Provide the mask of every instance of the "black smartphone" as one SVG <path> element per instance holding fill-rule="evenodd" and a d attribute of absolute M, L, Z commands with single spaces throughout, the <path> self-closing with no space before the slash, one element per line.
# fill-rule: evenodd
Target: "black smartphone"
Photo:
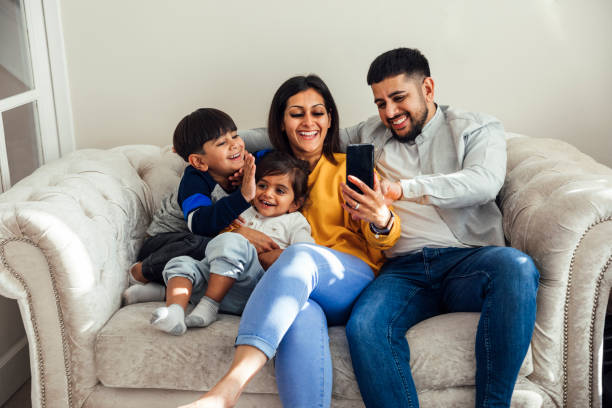
<path fill-rule="evenodd" d="M 346 172 L 347 176 L 347 185 L 354 190 L 360 193 L 363 193 L 360 189 L 348 180 L 348 175 L 352 175 L 358 178 L 371 188 L 373 189 L 374 181 L 374 148 L 373 144 L 349 144 L 347 147 Z"/>

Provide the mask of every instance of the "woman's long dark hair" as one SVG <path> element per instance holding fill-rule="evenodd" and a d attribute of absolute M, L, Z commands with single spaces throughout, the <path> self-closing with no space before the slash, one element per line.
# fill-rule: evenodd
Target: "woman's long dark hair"
<path fill-rule="evenodd" d="M 319 93 L 324 99 L 326 109 L 331 118 L 331 125 L 327 133 L 323 146 L 323 154 L 331 163 L 337 164 L 332 154 L 340 151 L 339 128 L 339 115 L 333 98 L 328 88 L 321 78 L 313 74 L 306 76 L 295 76 L 285 81 L 277 90 L 272 100 L 268 118 L 268 131 L 270 140 L 274 147 L 279 150 L 294 155 L 286 135 L 282 128 L 283 120 L 288 99 L 294 95 L 300 92 L 312 89 Z"/>

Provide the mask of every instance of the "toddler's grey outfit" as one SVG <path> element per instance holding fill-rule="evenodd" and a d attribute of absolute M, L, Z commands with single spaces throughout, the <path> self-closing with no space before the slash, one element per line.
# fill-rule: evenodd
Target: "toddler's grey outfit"
<path fill-rule="evenodd" d="M 219 305 L 219 311 L 234 314 L 241 314 L 244 307 L 253 289 L 265 271 L 259 262 L 256 249 L 248 240 L 238 233 L 225 232 L 212 239 L 207 245 L 204 259 L 197 260 L 188 256 L 182 256 L 174 258 L 167 263 L 163 272 L 165 282 L 174 277 L 184 277 L 190 280 L 193 285 L 190 303 L 197 304 L 203 296 L 206 290 L 210 273 L 226 276 L 237 280 Z M 307 242 L 314 243 L 309 224 L 301 213 L 295 212 L 274 217 L 264 217 L 251 207 L 241 214 L 247 227 L 263 232 L 271 238 L 283 249 L 292 244 L 300 242 Z"/>

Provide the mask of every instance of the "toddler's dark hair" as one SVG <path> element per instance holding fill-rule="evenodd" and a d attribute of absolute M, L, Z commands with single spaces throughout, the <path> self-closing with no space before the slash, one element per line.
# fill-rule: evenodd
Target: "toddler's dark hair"
<path fill-rule="evenodd" d="M 204 143 L 218 138 L 229 132 L 236 131 L 237 127 L 231 117 L 225 113 L 217 109 L 211 108 L 201 108 L 186 116 L 178 123 L 173 136 L 173 145 L 176 152 L 187 162 L 190 154 L 199 153 L 204 153 L 203 148 Z"/>
<path fill-rule="evenodd" d="M 268 175 L 279 175 L 288 174 L 291 180 L 294 194 L 294 202 L 305 201 L 308 194 L 308 187 L 309 163 L 303 160 L 298 159 L 287 153 L 276 150 L 266 154 L 257 162 L 255 178 L 258 182 L 262 178 Z"/>

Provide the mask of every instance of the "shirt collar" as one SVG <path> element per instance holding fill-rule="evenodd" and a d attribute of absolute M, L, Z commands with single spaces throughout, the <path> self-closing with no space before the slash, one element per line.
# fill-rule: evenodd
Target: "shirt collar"
<path fill-rule="evenodd" d="M 436 108 L 436 112 L 429 122 L 424 126 L 420 134 L 415 138 L 415 143 L 420 144 L 426 139 L 437 132 L 443 120 L 443 114 L 439 106 L 435 104 Z"/>

